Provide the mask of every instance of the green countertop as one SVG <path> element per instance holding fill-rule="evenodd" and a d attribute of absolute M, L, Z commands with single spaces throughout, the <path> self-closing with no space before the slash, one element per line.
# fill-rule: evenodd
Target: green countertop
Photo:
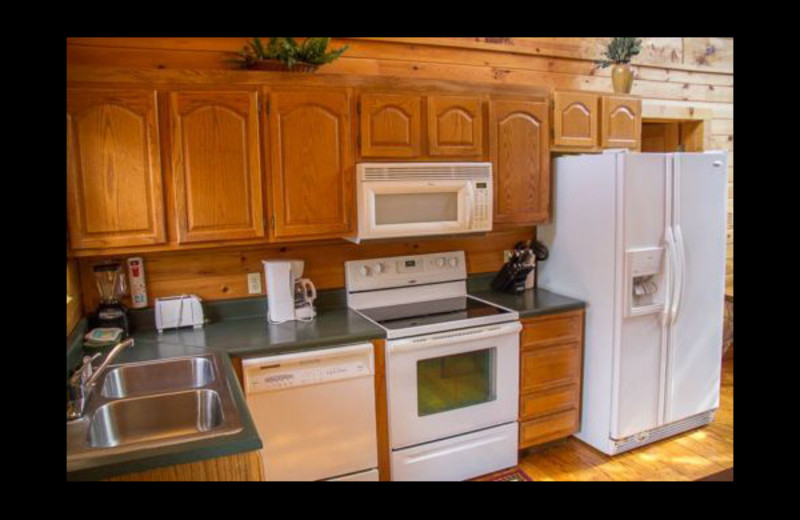
<path fill-rule="evenodd" d="M 470 291 L 470 295 L 518 312 L 521 319 L 540 315 L 564 312 L 571 310 L 585 308 L 585 302 L 540 289 L 527 290 L 519 295 L 500 293 L 489 290 L 480 290 Z"/>
<path fill-rule="evenodd" d="M 225 376 L 231 381 L 235 400 L 244 424 L 243 430 L 237 434 L 153 449 L 144 449 L 129 453 L 97 459 L 93 467 L 67 473 L 67 480 L 96 480 L 122 474 L 260 449 L 262 445 L 246 405 L 244 395 L 230 361 L 230 356 L 244 358 L 318 349 L 386 337 L 384 330 L 346 307 L 342 290 L 326 297 L 327 305 L 318 308 L 314 322 L 291 322 L 270 325 L 265 318 L 263 297 L 231 302 L 204 302 L 206 316 L 216 320 L 199 329 L 170 330 L 160 334 L 152 328 L 152 309 L 131 312 L 132 322 L 140 325 L 133 335 L 135 345 L 120 354 L 114 364 L 201 354 L 213 351 L 224 353 Z M 468 287 L 471 295 L 519 312 L 521 318 L 581 308 L 584 302 L 542 290 L 530 290 L 518 296 L 493 292 L 487 287 L 491 276 L 471 278 Z M 68 371 L 90 350 L 83 350 L 81 338 L 87 327 L 83 319 L 68 340 L 67 366 Z"/>

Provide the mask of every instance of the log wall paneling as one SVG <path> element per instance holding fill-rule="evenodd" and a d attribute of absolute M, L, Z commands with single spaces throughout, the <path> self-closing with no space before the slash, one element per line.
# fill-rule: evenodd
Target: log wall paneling
<path fill-rule="evenodd" d="M 547 103 L 492 99 L 489 104 L 489 121 L 490 153 L 494 167 L 493 173 L 495 197 L 494 222 L 498 224 L 533 224 L 545 222 L 549 219 L 550 194 L 549 116 Z"/>
<path fill-rule="evenodd" d="M 66 285 L 67 289 L 66 332 L 68 337 L 82 316 L 83 311 L 81 285 L 79 277 L 79 269 L 77 260 L 68 258 L 66 264 Z"/>
<path fill-rule="evenodd" d="M 178 239 L 180 243 L 264 237 L 262 193 L 262 174 L 258 125 L 258 92 L 254 91 L 178 91 L 170 93 L 172 148 L 172 174 L 175 192 Z"/>
<path fill-rule="evenodd" d="M 365 157 L 393 157 L 412 158 L 421 156 L 421 95 L 361 93 L 359 101 L 360 133 L 360 156 Z"/>
<path fill-rule="evenodd" d="M 535 228 L 529 226 L 477 235 L 368 242 L 356 244 L 340 240 L 286 244 L 268 244 L 244 247 L 227 247 L 216 250 L 206 250 L 136 254 L 143 258 L 149 299 L 186 293 L 195 294 L 206 300 L 224 300 L 258 296 L 248 292 L 247 273 L 259 273 L 262 278 L 262 295 L 265 287 L 261 259 L 301 259 L 305 261 L 304 277 L 310 278 L 318 289 L 342 288 L 345 284 L 344 262 L 350 260 L 462 250 L 466 251 L 467 269 L 470 274 L 494 272 L 503 264 L 503 250 L 512 248 L 518 241 L 530 239 Z M 80 274 L 84 308 L 87 313 L 93 312 L 98 302 L 98 294 L 93 284 L 92 265 L 110 257 L 94 258 L 79 258 Z M 121 256 L 110 258 L 125 259 Z"/>
<path fill-rule="evenodd" d="M 353 232 L 354 189 L 355 163 L 351 148 L 350 105 L 350 91 L 344 89 L 304 90 L 270 92 L 269 151 L 272 167 L 270 176 L 273 213 L 273 237 L 279 239 L 306 237 L 330 237 L 345 236 Z"/>
<path fill-rule="evenodd" d="M 70 242 L 72 249 L 159 244 L 165 241 L 164 213 L 155 90 L 127 88 L 122 89 L 82 88 L 67 88 L 67 204 Z"/>

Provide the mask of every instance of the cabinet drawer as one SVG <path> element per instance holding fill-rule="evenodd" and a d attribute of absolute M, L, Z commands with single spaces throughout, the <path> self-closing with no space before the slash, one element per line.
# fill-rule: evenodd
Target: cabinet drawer
<path fill-rule="evenodd" d="M 520 422 L 519 447 L 520 449 L 568 436 L 577 431 L 578 425 L 578 413 L 576 409 L 571 409 L 566 411 L 550 415 L 541 418 Z"/>
<path fill-rule="evenodd" d="M 539 346 L 536 344 L 549 344 L 569 340 L 579 341 L 581 334 L 581 327 L 582 313 L 571 313 L 569 314 L 561 314 L 531 319 L 523 322 L 523 329 L 521 339 L 521 348 Z"/>
<path fill-rule="evenodd" d="M 578 408 L 579 399 L 578 392 L 579 387 L 576 383 L 567 386 L 554 388 L 549 390 L 534 393 L 520 396 L 520 418 L 530 418 L 539 417 L 572 408 Z"/>
<path fill-rule="evenodd" d="M 521 393 L 525 393 L 576 383 L 580 376 L 580 348 L 579 343 L 568 343 L 551 346 L 546 348 L 529 350 L 521 352 Z"/>

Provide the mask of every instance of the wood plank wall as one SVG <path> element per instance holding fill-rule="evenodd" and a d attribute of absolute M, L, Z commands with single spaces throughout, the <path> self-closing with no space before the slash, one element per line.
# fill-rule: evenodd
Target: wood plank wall
<path fill-rule="evenodd" d="M 247 273 L 261 273 L 261 294 L 266 294 L 262 260 L 277 259 L 301 259 L 305 261 L 304 277 L 310 278 L 318 289 L 342 288 L 345 284 L 344 262 L 349 260 L 461 250 L 466 252 L 468 273 L 482 273 L 496 271 L 503 263 L 503 250 L 512 248 L 519 240 L 527 240 L 534 234 L 534 226 L 509 231 L 462 237 L 382 241 L 357 245 L 343 240 L 243 247 L 228 247 L 217 250 L 200 250 L 188 252 L 167 252 L 142 255 L 150 306 L 153 298 L 186 293 L 195 294 L 206 300 L 220 300 L 257 296 L 248 292 Z M 84 307 L 87 313 L 94 311 L 98 302 L 96 289 L 93 284 L 92 266 L 100 259 L 80 258 L 80 265 Z"/>
<path fill-rule="evenodd" d="M 335 63 L 321 68 L 316 74 L 354 74 L 454 80 L 528 86 L 537 85 L 566 90 L 611 91 L 610 69 L 598 69 L 593 63 L 607 40 L 601 38 L 334 38 L 333 46 L 350 45 L 348 51 Z M 665 114 L 700 110 L 711 113 L 711 144 L 714 149 L 728 149 L 730 175 L 728 212 L 729 224 L 726 284 L 732 291 L 733 268 L 733 38 L 645 38 L 642 53 L 635 59 L 636 79 L 632 93 L 643 98 L 645 106 Z M 314 250 L 289 248 L 282 254 L 279 246 L 248 252 L 233 248 L 212 252 L 145 255 L 149 289 L 155 293 L 195 292 L 210 299 L 242 297 L 247 284 L 243 273 L 255 269 L 258 255 L 307 254 L 311 276 L 320 287 L 343 285 L 343 274 L 315 267 L 322 260 Z M 67 65 L 160 69 L 228 69 L 223 60 L 242 47 L 247 38 L 67 38 Z M 471 269 L 493 270 L 495 262 L 484 259 L 500 257 L 499 249 L 510 247 L 516 237 L 492 234 L 490 240 L 462 239 L 465 249 L 477 248 L 486 258 L 475 262 Z M 384 248 L 358 248 L 342 243 L 328 247 L 330 262 L 381 255 Z M 400 242 L 386 247 L 387 254 L 403 254 L 414 249 L 415 242 Z M 94 289 L 86 286 L 88 277 L 83 275 L 85 309 L 93 309 Z M 193 268 L 197 275 L 177 282 Z M 91 259 L 80 260 L 82 274 Z M 492 256 L 485 250 L 489 246 L 497 247 Z"/>
<path fill-rule="evenodd" d="M 81 317 L 83 308 L 82 303 L 82 293 L 84 290 L 81 285 L 78 273 L 79 268 L 77 259 L 68 259 L 66 263 L 67 307 L 66 334 L 68 337 Z"/>

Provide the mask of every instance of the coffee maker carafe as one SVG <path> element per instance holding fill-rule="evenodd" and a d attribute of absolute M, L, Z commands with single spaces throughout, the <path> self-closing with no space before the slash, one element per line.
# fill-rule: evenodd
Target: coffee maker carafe
<path fill-rule="evenodd" d="M 312 282 L 306 278 L 302 278 L 304 267 L 304 260 L 284 260 L 282 261 L 261 261 L 264 265 L 266 281 L 268 306 L 267 313 L 268 320 L 272 323 L 280 323 L 293 320 L 304 321 L 311 321 L 315 316 L 313 302 L 316 298 L 316 291 Z"/>
<path fill-rule="evenodd" d="M 129 333 L 127 310 L 121 299 L 126 292 L 126 276 L 120 263 L 107 263 L 94 266 L 93 270 L 97 289 L 100 297 L 100 301 L 94 319 L 94 328 L 119 328 L 123 330 L 123 337 L 127 337 Z"/>

